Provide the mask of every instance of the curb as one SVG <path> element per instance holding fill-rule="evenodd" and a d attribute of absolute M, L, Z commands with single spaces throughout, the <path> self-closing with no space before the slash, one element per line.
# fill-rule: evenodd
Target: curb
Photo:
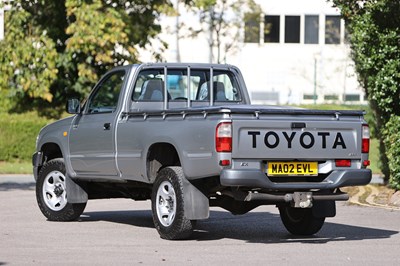
<path fill-rule="evenodd" d="M 396 192 L 384 186 L 377 186 L 373 184 L 370 184 L 365 186 L 358 186 L 358 192 L 355 194 L 350 196 L 349 203 L 368 207 L 373 207 L 386 209 L 400 211 L 400 192 Z M 377 200 L 381 202 L 383 198 L 386 203 L 384 204 L 376 202 Z"/>

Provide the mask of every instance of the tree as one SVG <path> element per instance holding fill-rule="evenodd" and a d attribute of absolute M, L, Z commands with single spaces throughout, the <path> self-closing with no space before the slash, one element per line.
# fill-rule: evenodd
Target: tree
<path fill-rule="evenodd" d="M 251 19 L 256 21 L 259 26 L 259 20 L 261 12 L 261 8 L 252 0 L 239 0 L 235 1 L 231 0 L 194 0 L 192 1 L 186 1 L 189 7 L 189 9 L 199 16 L 199 20 L 201 27 L 196 29 L 192 28 L 189 28 L 192 37 L 196 37 L 200 32 L 208 33 L 208 42 L 210 53 L 209 62 L 224 63 L 227 57 L 230 53 L 235 53 L 242 38 L 241 33 L 244 25 L 243 21 L 247 19 L 246 21 Z"/>
<path fill-rule="evenodd" d="M 0 43 L 2 54 L 0 61 L 0 92 L 2 96 L 12 96 L 11 109 L 21 111 L 36 109 L 50 116 L 58 116 L 62 111 L 67 98 L 74 97 L 82 98 L 86 96 L 100 76 L 113 67 L 130 63 L 138 62 L 138 56 L 137 47 L 143 47 L 156 37 L 162 28 L 155 21 L 165 7 L 170 5 L 168 0 L 155 0 L 151 1 L 143 0 L 130 1 L 124 0 L 16 0 L 11 2 L 12 6 L 11 11 L 6 12 L 6 39 Z"/>
<path fill-rule="evenodd" d="M 2 98 L 12 98 L 18 101 L 25 97 L 32 99 L 40 99 L 50 102 L 54 99 L 49 89 L 52 83 L 56 80 L 57 76 L 56 62 L 57 54 L 54 41 L 48 36 L 47 32 L 39 30 L 37 27 L 33 27 L 31 23 L 32 15 L 28 12 L 20 8 L 17 8 L 6 13 L 7 22 L 6 26 L 8 30 L 3 41 L 0 44 L 0 49 L 2 52 L 0 59 L 0 87 Z"/>
<path fill-rule="evenodd" d="M 335 0 L 333 1 L 341 10 L 342 15 L 346 22 L 349 33 L 353 59 L 360 84 L 364 87 L 367 96 L 376 119 L 375 132 L 380 141 L 382 171 L 386 178 L 391 177 L 390 181 L 393 186 L 400 189 L 400 165 L 388 164 L 388 158 L 396 158 L 400 157 L 400 137 L 397 130 L 393 128 L 396 120 L 400 115 L 400 5 L 400 1 L 384 0 L 369 0 L 359 1 Z"/>

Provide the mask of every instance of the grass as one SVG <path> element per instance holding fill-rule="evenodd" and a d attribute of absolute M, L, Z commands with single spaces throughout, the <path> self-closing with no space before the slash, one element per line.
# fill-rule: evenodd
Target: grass
<path fill-rule="evenodd" d="M 336 104 L 328 104 L 318 105 L 308 104 L 306 105 L 301 105 L 297 107 L 300 107 L 309 109 L 326 110 L 364 110 L 368 112 L 369 110 L 369 106 L 367 105 L 360 105 L 340 104 L 342 105 Z"/>
<path fill-rule="evenodd" d="M 379 150 L 379 141 L 376 139 L 371 139 L 370 148 L 369 158 L 371 163 L 370 168 L 374 174 L 381 174 L 381 171 L 379 167 L 380 163 L 379 159 L 380 155 Z"/>
<path fill-rule="evenodd" d="M 31 161 L 22 161 L 8 162 L 0 161 L 0 174 L 33 174 L 32 169 L 32 165 Z"/>

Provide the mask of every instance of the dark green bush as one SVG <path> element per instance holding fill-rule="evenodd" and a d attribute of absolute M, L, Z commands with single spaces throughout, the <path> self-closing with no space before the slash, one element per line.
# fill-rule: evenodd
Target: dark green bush
<path fill-rule="evenodd" d="M 351 56 L 354 61 L 356 73 L 361 86 L 363 87 L 373 112 L 376 126 L 374 133 L 380 142 L 380 154 L 381 170 L 386 180 L 398 172 L 398 167 L 389 158 L 389 154 L 388 150 L 392 150 L 390 157 L 395 154 L 394 147 L 386 145 L 391 137 L 394 145 L 396 139 L 400 141 L 400 136 L 394 134 L 392 127 L 386 128 L 392 116 L 400 116 L 400 44 L 399 40 L 400 32 L 400 1 L 386 0 L 363 1 L 333 0 L 333 2 L 341 11 L 342 17 L 345 21 L 351 47 Z M 391 183 L 395 187 L 399 185 Z M 390 166 L 395 166 L 394 170 Z"/>
<path fill-rule="evenodd" d="M 400 131 L 400 116 L 392 116 L 389 121 L 386 125 L 384 134 L 385 136 L 385 145 L 387 148 L 387 156 L 389 160 L 390 176 L 390 185 L 394 188 L 398 190 L 400 189 Z"/>
<path fill-rule="evenodd" d="M 50 122 L 48 119 L 39 117 L 35 113 L 15 114 L 11 114 L 0 112 L 0 161 L 25 161 L 30 160 L 35 149 L 36 138 L 41 128 Z"/>

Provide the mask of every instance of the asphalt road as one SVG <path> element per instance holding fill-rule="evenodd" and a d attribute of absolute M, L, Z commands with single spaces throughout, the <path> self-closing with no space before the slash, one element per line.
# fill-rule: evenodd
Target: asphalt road
<path fill-rule="evenodd" d="M 90 265 L 252 265 L 373 265 L 400 265 L 400 211 L 348 205 L 342 202 L 337 204 L 337 217 L 327 219 L 323 228 L 316 236 L 304 238 L 294 237 L 287 233 L 280 221 L 277 209 L 273 206 L 260 207 L 246 215 L 234 216 L 219 208 L 212 208 L 210 219 L 198 222 L 197 227 L 192 239 L 184 241 L 168 241 L 160 239 L 152 223 L 150 208 L 150 202 L 139 202 L 123 199 L 89 201 L 85 211 L 78 222 L 48 222 L 37 208 L 33 180 L 27 178 L 25 182 L 8 181 L 3 178 L 0 182 L 0 265 L 20 265 L 29 264 L 52 265 L 56 264 L 65 265 L 77 264 Z"/>

